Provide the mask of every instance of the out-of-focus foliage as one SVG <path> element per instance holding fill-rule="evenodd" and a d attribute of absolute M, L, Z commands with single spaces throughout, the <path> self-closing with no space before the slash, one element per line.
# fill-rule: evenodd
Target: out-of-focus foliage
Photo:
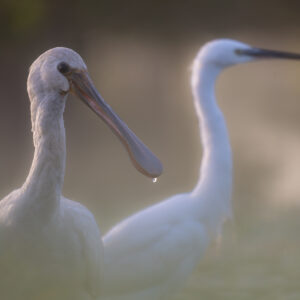
<path fill-rule="evenodd" d="M 45 0 L 0 0 L 0 40 L 15 39 L 22 39 L 29 36 L 53 33 L 66 36 L 72 31 L 83 32 L 90 28 L 101 28 L 105 30 L 118 31 L 130 30 L 136 32 L 149 32 L 160 35 L 166 35 L 170 37 L 185 34 L 189 34 L 196 29 L 200 31 L 226 29 L 236 29 L 243 30 L 250 27 L 258 29 L 267 28 L 282 29 L 300 23 L 299 13 L 300 5 L 298 1 L 287 0 L 261 1 L 242 1 L 230 0 L 226 1 L 212 0 L 161 1 L 157 0 L 149 1 L 139 1 L 135 0 L 121 1 L 102 0 L 76 1 L 67 0 L 63 1 L 55 0 L 51 1 Z"/>
<path fill-rule="evenodd" d="M 36 29 L 43 24 L 44 19 L 46 16 L 46 1 L 40 0 L 24 0 L 20 1 L 16 0 L 3 0 L 3 3 L 0 2 L 0 29 L 1 39 L 16 38 L 20 38 L 24 35 L 29 35 L 37 31 Z"/>

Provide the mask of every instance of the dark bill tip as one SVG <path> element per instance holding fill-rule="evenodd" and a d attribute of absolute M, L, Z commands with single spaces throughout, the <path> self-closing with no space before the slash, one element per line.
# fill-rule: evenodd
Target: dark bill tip
<path fill-rule="evenodd" d="M 300 60 L 300 54 L 280 51 L 263 49 L 259 48 L 251 48 L 247 49 L 238 49 L 234 52 L 239 55 L 245 55 L 260 58 L 268 58 L 287 59 L 291 59 Z"/>

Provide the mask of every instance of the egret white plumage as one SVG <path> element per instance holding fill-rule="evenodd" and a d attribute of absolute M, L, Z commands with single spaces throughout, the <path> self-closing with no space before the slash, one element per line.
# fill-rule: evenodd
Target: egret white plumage
<path fill-rule="evenodd" d="M 235 64 L 244 63 L 264 58 L 277 58 L 300 59 L 300 54 L 294 54 L 255 48 L 237 41 L 221 39 L 206 43 L 200 50 L 193 63 L 191 82 L 196 113 L 199 119 L 200 137 L 203 148 L 203 157 L 201 162 L 199 179 L 193 191 L 189 193 L 176 195 L 141 211 L 126 219 L 111 229 L 103 238 L 105 265 L 103 300 L 159 300 L 167 298 L 179 289 L 193 271 L 204 254 L 209 244 L 220 234 L 224 221 L 232 216 L 231 194 L 232 190 L 232 160 L 231 149 L 224 117 L 216 102 L 214 89 L 216 80 L 222 70 Z"/>
<path fill-rule="evenodd" d="M 136 168 L 148 177 L 158 177 L 162 170 L 160 162 L 103 100 L 94 86 L 88 74 L 86 66 L 82 59 L 77 53 L 70 49 L 58 47 L 44 53 L 31 65 L 27 85 L 31 106 L 31 113 L 33 137 L 35 150 L 32 165 L 28 176 L 22 187 L 12 192 L 0 202 L 0 299 L 11 300 L 46 300 L 51 299 L 76 300 L 87 300 L 98 299 L 99 295 L 103 260 L 103 248 L 99 229 L 91 212 L 81 204 L 64 198 L 61 193 L 63 184 L 65 168 L 65 133 L 63 116 L 67 95 L 71 92 L 77 95 L 94 111 L 103 119 L 120 139 L 126 148 Z"/>

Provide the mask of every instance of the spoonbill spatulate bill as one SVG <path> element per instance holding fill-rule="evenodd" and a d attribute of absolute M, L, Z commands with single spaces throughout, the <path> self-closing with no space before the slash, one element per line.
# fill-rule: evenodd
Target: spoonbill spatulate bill
<path fill-rule="evenodd" d="M 240 42 L 226 39 L 220 39 L 205 44 L 200 50 L 193 63 L 191 83 L 196 113 L 199 119 L 200 138 L 203 149 L 203 154 L 199 179 L 193 191 L 189 193 L 175 195 L 155 205 L 145 209 L 126 219 L 111 229 L 103 238 L 105 265 L 103 292 L 105 300 L 156 300 L 167 299 L 181 287 L 192 272 L 210 244 L 218 235 L 221 231 L 224 221 L 232 215 L 231 195 L 232 189 L 232 160 L 231 149 L 224 117 L 216 102 L 215 95 L 215 83 L 218 76 L 223 69 L 236 64 L 271 58 L 290 59 L 300 59 L 300 54 L 296 54 L 255 48 Z"/>
<path fill-rule="evenodd" d="M 68 93 L 74 93 L 97 114 L 98 114 L 120 139 L 127 150 L 136 168 L 145 175 L 154 178 L 160 175 L 162 167 L 160 162 L 103 100 L 94 86 L 88 74 L 86 65 L 77 53 L 67 48 L 58 47 L 45 52 L 33 63 L 30 69 L 27 85 L 31 106 L 32 131 L 35 150 L 32 164 L 28 177 L 23 185 L 0 201 L 0 298 L 7 300 L 86 300 L 99 299 L 103 269 L 103 247 L 100 232 L 91 212 L 81 204 L 62 197 L 62 191 L 65 169 L 65 134 L 63 114 Z"/>

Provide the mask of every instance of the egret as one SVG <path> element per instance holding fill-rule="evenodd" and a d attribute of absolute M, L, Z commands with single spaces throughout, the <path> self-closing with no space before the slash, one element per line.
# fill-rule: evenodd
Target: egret
<path fill-rule="evenodd" d="M 87 300 L 98 299 L 101 288 L 100 284 L 103 271 L 103 247 L 99 229 L 91 212 L 81 204 L 62 197 L 62 190 L 65 168 L 65 132 L 63 118 L 63 114 L 68 93 L 74 93 L 97 114 L 102 118 L 119 138 L 127 150 L 135 167 L 145 175 L 154 178 L 160 175 L 162 167 L 160 162 L 103 100 L 94 86 L 88 74 L 86 65 L 78 54 L 69 48 L 57 47 L 47 51 L 37 58 L 30 68 L 27 87 L 31 105 L 31 116 L 34 146 L 35 150 L 32 165 L 25 183 L 18 189 L 13 191 L 0 202 L 0 289 L 1 299 L 10 300 L 51 300 L 55 299 L 72 300 Z"/>
<path fill-rule="evenodd" d="M 189 193 L 175 195 L 155 205 L 145 209 L 124 220 L 114 227 L 103 237 L 105 270 L 103 289 L 103 300 L 161 300 L 169 297 L 179 289 L 193 271 L 209 246 L 221 232 L 224 221 L 232 216 L 231 194 L 232 190 L 232 154 L 225 121 L 223 115 L 216 102 L 214 89 L 216 80 L 221 71 L 227 67 L 264 58 L 277 58 L 300 59 L 300 54 L 294 54 L 255 48 L 237 41 L 225 39 L 210 41 L 202 47 L 194 60 L 192 71 L 191 83 L 196 113 L 199 119 L 200 135 L 203 151 L 199 180 L 194 189 Z"/>

